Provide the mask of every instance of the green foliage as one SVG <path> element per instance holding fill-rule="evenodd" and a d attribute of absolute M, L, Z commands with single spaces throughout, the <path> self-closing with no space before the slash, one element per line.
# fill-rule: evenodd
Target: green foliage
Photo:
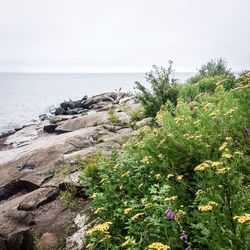
<path fill-rule="evenodd" d="M 178 88 L 180 92 L 180 96 L 184 98 L 185 98 L 186 101 L 193 101 L 196 96 L 201 93 L 208 93 L 212 94 L 215 90 L 218 85 L 222 84 L 225 90 L 229 90 L 235 87 L 236 86 L 236 82 L 233 78 L 220 76 L 215 76 L 213 77 L 206 77 L 200 80 L 194 84 L 183 84 L 178 86 Z"/>
<path fill-rule="evenodd" d="M 219 250 L 239 249 L 243 250 L 250 249 L 250 210 L 249 174 L 250 164 L 250 141 L 248 132 L 250 121 L 250 85 L 245 85 L 226 91 L 221 80 L 213 93 L 199 93 L 194 97 L 195 105 L 191 106 L 180 96 L 177 106 L 169 112 L 169 103 L 163 105 L 156 117 L 158 128 L 144 127 L 137 136 L 130 139 L 119 153 L 115 152 L 110 158 L 106 158 L 97 153 L 84 162 L 82 178 L 83 184 L 89 196 L 89 202 L 92 209 L 90 217 L 97 220 L 97 224 L 88 231 L 87 235 L 88 247 L 92 249 L 147 249 L 150 244 L 158 242 L 170 247 L 174 249 L 185 249 L 188 245 L 193 249 L 206 249 Z M 171 210 L 176 220 L 171 220 L 164 214 L 165 210 Z M 181 234 L 186 234 L 187 240 L 182 242 L 179 238 Z M 184 90 L 192 92 L 191 88 Z"/>
<path fill-rule="evenodd" d="M 65 204 L 65 206 L 74 210 L 76 210 L 80 208 L 80 205 L 77 200 L 77 188 L 74 186 L 67 186 L 67 188 L 66 190 L 61 192 L 59 197 L 61 202 Z"/>
<path fill-rule="evenodd" d="M 140 107 L 129 111 L 128 113 L 130 117 L 131 122 L 139 121 L 143 119 L 144 117 L 143 109 Z"/>
<path fill-rule="evenodd" d="M 40 246 L 40 239 L 39 235 L 35 235 L 33 236 L 34 248 L 36 250 L 38 250 Z"/>
<path fill-rule="evenodd" d="M 118 116 L 117 115 L 115 110 L 113 109 L 115 108 L 110 108 L 108 111 L 108 118 L 109 122 L 113 124 L 117 124 L 121 122 Z"/>
<path fill-rule="evenodd" d="M 144 107 L 144 112 L 146 117 L 155 117 L 161 106 L 162 105 L 169 101 L 174 105 L 178 104 L 177 103 L 178 92 L 177 87 L 177 83 L 176 79 L 171 78 L 171 74 L 173 73 L 172 66 L 173 61 L 169 61 L 169 67 L 166 69 L 162 67 L 158 67 L 154 65 L 152 71 L 146 74 L 146 78 L 147 82 L 151 85 L 151 90 L 148 90 L 145 86 L 138 82 L 136 82 L 136 89 L 140 91 L 136 95 Z"/>
<path fill-rule="evenodd" d="M 237 85 L 240 86 L 244 86 L 250 84 L 250 71 L 248 70 L 247 70 L 243 71 L 243 72 L 239 74 L 239 78 L 237 80 Z"/>
<path fill-rule="evenodd" d="M 232 78 L 234 77 L 233 73 L 230 71 L 232 70 L 227 67 L 227 63 L 225 59 L 223 58 L 219 58 L 217 59 L 213 59 L 206 63 L 207 64 L 202 65 L 200 69 L 198 69 L 198 73 L 195 76 L 188 79 L 188 83 L 195 83 L 204 78 L 210 77 L 221 76 Z"/>

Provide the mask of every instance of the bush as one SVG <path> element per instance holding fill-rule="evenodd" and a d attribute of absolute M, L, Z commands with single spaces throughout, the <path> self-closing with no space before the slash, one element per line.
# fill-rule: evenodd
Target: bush
<path fill-rule="evenodd" d="M 204 78 L 210 77 L 221 76 L 232 78 L 234 78 L 234 74 L 230 71 L 232 70 L 227 67 L 227 63 L 225 59 L 224 58 L 221 58 L 217 59 L 213 59 L 206 63 L 207 64 L 202 65 L 200 69 L 198 69 L 198 73 L 193 77 L 189 78 L 187 82 L 190 83 L 195 83 Z"/>
<path fill-rule="evenodd" d="M 249 237 L 250 229 L 250 194 L 249 190 L 250 148 L 249 134 L 250 114 L 249 108 L 250 92 L 250 86 L 246 85 L 228 91 L 224 90 L 221 82 L 213 94 L 207 93 L 198 94 L 195 98 L 196 106 L 192 108 L 184 99 L 179 99 L 173 116 L 168 110 L 168 104 L 164 105 L 156 116 L 159 128 L 144 127 L 139 134 L 128 141 L 120 153 L 114 153 L 111 158 L 95 157 L 94 173 L 85 163 L 82 177 L 83 183 L 90 197 L 90 204 L 92 208 L 91 218 L 97 218 L 97 224 L 88 230 L 87 237 L 88 247 L 94 249 L 169 249 L 182 249 L 186 248 L 223 250 L 234 249 L 250 249 L 250 241 Z"/>
<path fill-rule="evenodd" d="M 187 84 L 179 85 L 178 87 L 180 94 L 180 96 L 184 98 L 187 101 L 193 101 L 195 97 L 196 96 L 201 93 L 210 93 L 210 94 L 214 93 L 217 86 L 221 84 L 222 84 L 225 90 L 229 90 L 235 87 L 236 87 L 236 83 L 235 79 L 229 77 L 221 76 L 217 76 L 213 77 L 207 77 L 200 80 L 197 83 L 193 84 Z"/>
<path fill-rule="evenodd" d="M 144 108 L 144 112 L 146 117 L 155 117 L 157 113 L 160 109 L 160 107 L 168 101 L 170 101 L 174 105 L 178 104 L 177 103 L 178 92 L 177 85 L 177 80 L 170 77 L 173 72 L 172 67 L 172 61 L 169 61 L 169 67 L 166 69 L 162 67 L 158 67 L 154 65 L 152 71 L 146 74 L 146 78 L 147 82 L 151 84 L 151 90 L 149 90 L 139 82 L 136 82 L 136 89 L 140 91 L 137 94 L 137 96 Z"/>

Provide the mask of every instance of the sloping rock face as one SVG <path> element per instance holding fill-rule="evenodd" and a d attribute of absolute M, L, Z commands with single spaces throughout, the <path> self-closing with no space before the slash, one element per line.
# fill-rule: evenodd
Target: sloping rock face
<path fill-rule="evenodd" d="M 5 250 L 34 249 L 34 237 L 40 237 L 41 244 L 40 250 L 53 245 L 53 249 L 68 233 L 64 231 L 78 214 L 64 205 L 59 198 L 60 191 L 71 185 L 80 190 L 79 178 L 80 174 L 76 159 L 80 157 L 84 157 L 97 150 L 109 155 L 113 147 L 119 148 L 127 138 L 137 132 L 132 128 L 129 117 L 124 110 L 128 108 L 133 109 L 138 107 L 137 100 L 122 93 L 117 94 L 112 92 L 90 98 L 82 98 L 81 103 L 88 111 L 83 114 L 73 115 L 60 115 L 50 118 L 50 123 L 46 120 L 40 124 L 29 126 L 8 137 L 5 141 L 5 145 L 0 152 L 0 248 Z M 81 249 L 79 235 L 83 235 L 88 225 L 81 225 L 81 229 L 75 226 L 81 232 L 72 232 L 72 237 L 68 239 L 68 249 Z M 70 111 L 70 106 L 74 108 L 79 104 L 72 102 L 60 106 Z M 81 190 L 82 207 L 86 208 L 86 198 Z M 112 124 L 109 108 L 113 108 L 112 115 L 116 117 L 116 123 Z M 84 221 L 87 221 L 83 214 Z"/>

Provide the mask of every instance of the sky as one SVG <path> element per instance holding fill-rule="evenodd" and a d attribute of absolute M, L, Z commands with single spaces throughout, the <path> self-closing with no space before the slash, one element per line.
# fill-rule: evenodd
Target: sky
<path fill-rule="evenodd" d="M 174 69 L 178 72 L 193 72 L 202 64 L 213 58 L 223 57 L 228 61 L 228 65 L 235 71 L 250 69 L 250 0 L 21 0 L 0 0 L 0 72 L 147 72 L 153 64 L 165 67 L 170 59 L 174 61 Z"/>

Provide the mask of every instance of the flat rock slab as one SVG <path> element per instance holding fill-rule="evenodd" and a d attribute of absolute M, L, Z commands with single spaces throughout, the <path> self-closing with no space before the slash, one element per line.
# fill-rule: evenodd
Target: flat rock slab
<path fill-rule="evenodd" d="M 24 199 L 18 206 L 17 209 L 19 210 L 30 211 L 35 209 L 42 205 L 51 201 L 56 197 L 58 193 L 58 190 L 59 189 L 51 187 L 53 188 L 41 188 L 31 193 L 27 196 Z"/>

